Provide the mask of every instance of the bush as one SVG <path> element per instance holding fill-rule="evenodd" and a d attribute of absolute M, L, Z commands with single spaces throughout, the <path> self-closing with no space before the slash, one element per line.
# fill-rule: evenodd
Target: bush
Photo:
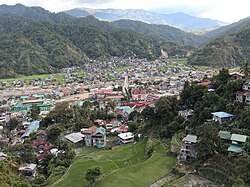
<path fill-rule="evenodd" d="M 158 142 L 158 141 L 152 139 L 148 139 L 145 150 L 145 154 L 146 158 L 149 158 L 152 154 Z"/>
<path fill-rule="evenodd" d="M 97 176 L 98 178 L 101 174 L 101 170 L 100 167 L 96 167 L 88 169 L 87 174 L 86 172 L 85 179 L 87 180 L 87 184 L 85 186 L 89 187 L 93 185 L 95 183 Z"/>

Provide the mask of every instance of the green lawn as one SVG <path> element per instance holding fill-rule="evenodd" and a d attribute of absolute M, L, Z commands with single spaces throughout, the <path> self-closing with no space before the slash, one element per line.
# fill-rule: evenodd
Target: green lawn
<path fill-rule="evenodd" d="M 48 78 L 52 77 L 57 78 L 57 82 L 62 84 L 65 83 L 64 76 L 65 75 L 59 74 L 40 74 L 42 75 L 37 75 L 25 76 L 14 78 L 0 79 L 0 82 L 11 82 L 15 80 L 17 81 L 18 80 L 24 80 L 26 82 L 30 80 L 35 80 L 41 78 Z"/>
<path fill-rule="evenodd" d="M 208 70 L 213 69 L 209 66 L 195 66 L 193 67 L 199 70 Z"/>
<path fill-rule="evenodd" d="M 123 187 L 128 187 L 126 186 L 133 187 L 143 187 L 147 186 L 153 182 L 164 176 L 171 171 L 171 170 L 175 165 L 175 157 L 167 156 L 166 153 L 166 146 L 165 148 L 163 144 L 160 144 L 156 149 L 155 153 L 147 160 L 143 162 L 134 165 L 130 167 L 123 168 L 115 171 L 110 174 L 103 179 L 99 181 L 94 185 L 97 187 L 118 187 L 116 186 Z"/>
<path fill-rule="evenodd" d="M 122 67 L 116 68 L 116 71 L 123 71 L 129 69 L 134 68 L 134 66 L 124 66 Z"/>
<path fill-rule="evenodd" d="M 96 152 L 101 150 L 95 147 L 91 147 L 83 146 L 84 147 L 76 148 L 75 151 L 77 156 L 84 156 L 91 153 Z"/>
<path fill-rule="evenodd" d="M 185 62 L 189 59 L 187 58 L 168 58 L 167 61 L 180 62 Z"/>
<path fill-rule="evenodd" d="M 95 159 L 88 158 L 84 158 L 81 160 L 79 159 L 71 165 L 69 169 L 63 177 L 53 185 L 51 186 L 66 187 L 82 187 L 85 182 L 86 184 L 85 175 L 88 169 L 96 166 L 100 167 L 103 175 L 105 176 L 106 175 L 112 171 L 119 168 L 111 161 L 104 161 L 104 162 L 93 160 Z"/>
<path fill-rule="evenodd" d="M 147 160 L 145 160 L 145 150 L 147 139 L 145 139 L 136 144 L 123 145 L 115 147 L 111 150 L 104 150 L 96 151 L 93 149 L 77 149 L 78 152 L 81 152 L 83 156 L 77 157 L 64 176 L 51 186 L 62 187 L 67 186 L 78 187 L 82 186 L 86 181 L 84 177 L 88 169 L 97 166 L 101 167 L 102 175 L 98 181 L 95 186 L 146 186 L 151 183 L 165 175 L 170 171 L 175 164 L 175 158 L 173 157 L 167 156 L 166 152 L 170 148 L 166 144 L 162 143 L 158 145 L 156 149 L 154 154 Z M 144 178 L 144 180 L 140 180 L 140 178 Z"/>
<path fill-rule="evenodd" d="M 85 76 L 85 72 L 81 72 L 83 71 L 79 72 L 75 72 L 71 74 L 81 77 L 84 77 Z"/>

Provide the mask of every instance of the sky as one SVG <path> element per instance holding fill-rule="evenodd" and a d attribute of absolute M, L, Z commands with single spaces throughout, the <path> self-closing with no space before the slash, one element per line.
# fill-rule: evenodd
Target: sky
<path fill-rule="evenodd" d="M 156 12 L 165 13 L 169 13 L 182 12 L 191 15 L 199 17 L 210 18 L 229 23 L 235 22 L 239 20 L 250 16 L 250 0 L 0 0 L 0 4 L 13 5 L 19 3 L 28 6 L 39 6 L 51 11 L 52 12 L 58 12 L 75 8 L 79 8 L 83 7 L 88 8 L 99 8 L 130 9 L 141 9 L 150 10 Z"/>

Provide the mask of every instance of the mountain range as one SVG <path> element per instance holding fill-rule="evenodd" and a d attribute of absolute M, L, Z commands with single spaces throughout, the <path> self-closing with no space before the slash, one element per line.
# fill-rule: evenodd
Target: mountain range
<path fill-rule="evenodd" d="M 101 20 L 108 21 L 114 21 L 124 19 L 140 21 L 151 24 L 163 25 L 167 25 L 171 26 L 187 31 L 209 31 L 220 27 L 226 25 L 226 23 L 211 19 L 207 18 L 200 18 L 192 16 L 179 12 L 180 13 L 165 14 L 161 14 L 145 10 L 137 9 L 99 9 L 79 8 L 75 8 L 64 12 L 75 17 L 85 17 L 89 15 L 92 15 L 97 18 Z"/>
<path fill-rule="evenodd" d="M 73 17 L 65 13 L 52 13 L 40 7 L 28 7 L 18 4 L 13 6 L 1 5 L 0 10 L 0 78 L 13 77 L 22 75 L 26 75 L 57 72 L 60 68 L 69 67 L 75 65 L 82 65 L 91 58 L 101 60 L 109 58 L 111 56 L 129 56 L 134 53 L 140 58 L 157 59 L 161 54 L 162 49 L 171 56 L 178 54 L 183 56 L 189 49 L 195 53 L 189 58 L 189 63 L 193 65 L 208 65 L 216 67 L 232 67 L 241 65 L 245 61 L 250 59 L 250 17 L 233 24 L 225 26 L 202 35 L 197 35 L 166 25 L 157 25 L 131 20 L 120 20 L 112 22 L 101 21 L 93 16 L 89 16 L 81 18 Z"/>

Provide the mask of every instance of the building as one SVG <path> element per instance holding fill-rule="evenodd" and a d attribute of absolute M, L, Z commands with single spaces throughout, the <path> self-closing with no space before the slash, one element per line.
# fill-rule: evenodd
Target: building
<path fill-rule="evenodd" d="M 187 119 L 191 118 L 194 114 L 194 110 L 190 109 L 188 109 L 186 110 L 178 111 L 178 115 L 187 120 Z"/>
<path fill-rule="evenodd" d="M 96 126 L 93 126 L 88 129 L 82 129 L 81 132 L 84 136 L 85 144 L 87 146 L 95 146 L 99 148 L 102 148 L 106 146 L 106 131 L 105 129 L 101 127 L 97 128 Z"/>
<path fill-rule="evenodd" d="M 39 127 L 40 121 L 34 121 L 32 122 L 31 122 L 29 126 L 27 128 L 25 132 L 21 137 L 22 138 L 30 137 L 28 136 L 33 132 L 37 132 L 37 131 Z"/>
<path fill-rule="evenodd" d="M 243 88 L 242 86 L 243 91 L 238 91 L 235 93 L 236 97 L 236 100 L 240 102 L 244 103 L 248 105 L 250 105 L 250 81 L 248 80 L 243 86 Z"/>
<path fill-rule="evenodd" d="M 196 160 L 197 158 L 197 153 L 195 149 L 195 145 L 197 142 L 197 136 L 189 134 L 185 137 L 184 137 L 182 141 L 183 141 L 184 145 L 180 151 L 179 160 L 182 161 L 189 161 Z"/>
<path fill-rule="evenodd" d="M 213 116 L 213 120 L 217 122 L 222 123 L 228 121 L 233 121 L 234 119 L 234 115 L 230 114 L 226 112 L 215 112 L 210 114 L 214 115 Z"/>
<path fill-rule="evenodd" d="M 147 99 L 147 97 L 148 93 L 147 95 L 146 90 L 141 89 L 137 88 L 133 88 L 131 91 L 131 95 L 133 100 L 136 101 L 146 101 Z"/>
<path fill-rule="evenodd" d="M 0 152 L 0 161 L 5 160 L 7 160 L 8 156 L 2 152 Z"/>
<path fill-rule="evenodd" d="M 134 142 L 134 137 L 133 133 L 129 132 L 124 133 L 118 134 L 118 136 L 120 143 L 124 144 Z"/>
<path fill-rule="evenodd" d="M 97 129 L 92 135 L 92 146 L 95 146 L 99 148 L 102 148 L 106 146 L 106 130 L 102 127 L 98 128 Z"/>
<path fill-rule="evenodd" d="M 36 168 L 37 165 L 35 164 L 25 164 L 25 165 L 19 168 L 18 170 L 20 173 L 21 174 L 27 178 L 29 179 L 27 180 L 31 180 L 35 179 L 36 175 L 37 175 Z"/>
<path fill-rule="evenodd" d="M 234 80 L 238 79 L 242 79 L 246 76 L 244 74 L 237 72 L 233 72 L 231 73 L 230 74 L 230 79 Z"/>
<path fill-rule="evenodd" d="M 238 153 L 242 152 L 242 148 L 244 144 L 247 140 L 248 136 L 243 135 L 239 134 L 232 134 L 231 139 L 230 137 L 231 142 L 230 147 L 229 145 L 228 150 L 229 152 Z"/>
<path fill-rule="evenodd" d="M 82 145 L 84 144 L 84 135 L 80 132 L 76 132 L 78 133 L 72 133 L 65 136 L 66 139 L 71 143 L 75 145 L 83 144 Z"/>
<path fill-rule="evenodd" d="M 218 135 L 223 142 L 226 143 L 230 143 L 231 142 L 230 138 L 231 140 L 231 133 L 228 131 L 224 131 L 220 130 L 218 134 Z"/>

